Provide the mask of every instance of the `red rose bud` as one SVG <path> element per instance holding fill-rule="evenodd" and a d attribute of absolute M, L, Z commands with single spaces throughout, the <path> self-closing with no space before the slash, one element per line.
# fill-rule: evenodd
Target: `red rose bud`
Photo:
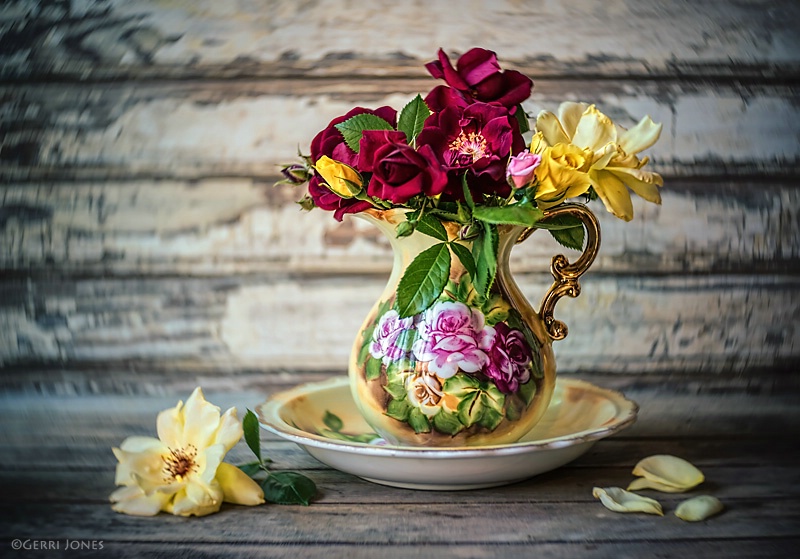
<path fill-rule="evenodd" d="M 311 176 L 308 169 L 303 164 L 292 164 L 282 168 L 281 172 L 287 181 L 293 184 L 302 184 L 308 181 Z"/>
<path fill-rule="evenodd" d="M 522 152 L 517 155 L 510 158 L 506 171 L 506 177 L 510 185 L 517 189 L 521 188 L 530 184 L 533 179 L 535 170 L 541 162 L 541 155 L 528 152 Z"/>

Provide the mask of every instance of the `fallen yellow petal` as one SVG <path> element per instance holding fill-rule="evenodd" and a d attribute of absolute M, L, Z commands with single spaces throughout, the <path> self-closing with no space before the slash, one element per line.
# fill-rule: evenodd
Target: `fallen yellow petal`
<path fill-rule="evenodd" d="M 684 459 L 670 455 L 655 455 L 643 459 L 633 468 L 633 475 L 641 476 L 649 480 L 684 491 L 693 488 L 704 481 L 704 476 L 700 470 Z"/>
<path fill-rule="evenodd" d="M 667 493 L 682 493 L 688 490 L 688 488 L 678 487 L 664 484 L 654 480 L 650 480 L 643 477 L 639 477 L 632 481 L 627 488 L 628 491 L 638 491 L 644 489 L 650 489 Z"/>
<path fill-rule="evenodd" d="M 615 512 L 641 512 L 663 516 L 663 512 L 661 504 L 654 500 L 629 492 L 618 487 L 612 487 L 604 488 L 594 487 L 592 493 L 594 497 L 599 499 L 606 508 Z"/>
<path fill-rule="evenodd" d="M 703 520 L 721 512 L 724 508 L 721 502 L 715 497 L 706 495 L 702 495 L 687 500 L 680 503 L 675 512 L 676 516 L 685 521 L 694 522 Z"/>

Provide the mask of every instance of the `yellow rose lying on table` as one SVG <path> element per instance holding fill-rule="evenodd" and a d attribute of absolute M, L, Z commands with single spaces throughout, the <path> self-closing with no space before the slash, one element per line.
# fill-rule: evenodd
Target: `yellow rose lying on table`
<path fill-rule="evenodd" d="M 138 516 L 153 516 L 162 510 L 180 516 L 202 516 L 218 511 L 223 501 L 244 505 L 257 505 L 264 502 L 264 494 L 260 486 L 236 466 L 222 462 L 223 457 L 242 438 L 243 430 L 233 407 L 220 416 L 220 408 L 207 402 L 198 386 L 184 405 L 180 401 L 176 407 L 160 412 L 157 419 L 158 439 L 140 436 L 129 437 L 113 451 L 118 460 L 115 483 L 123 486 L 109 496 L 115 511 Z"/>

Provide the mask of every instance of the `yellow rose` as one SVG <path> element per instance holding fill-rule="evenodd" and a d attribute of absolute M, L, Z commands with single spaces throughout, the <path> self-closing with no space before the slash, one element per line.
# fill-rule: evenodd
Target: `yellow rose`
<path fill-rule="evenodd" d="M 545 208 L 555 205 L 566 199 L 581 195 L 587 191 L 591 185 L 587 170 L 591 161 L 591 156 L 575 146 L 568 143 L 558 143 L 551 146 L 547 144 L 541 132 L 532 138 L 531 151 L 540 154 L 542 158 L 540 163 L 535 172 L 538 185 L 535 196 L 539 206 Z"/>
<path fill-rule="evenodd" d="M 362 179 L 356 170 L 342 163 L 336 161 L 326 156 L 322 156 L 316 163 L 314 167 L 316 171 L 323 179 L 331 191 L 343 198 L 349 199 L 355 196 L 362 191 Z"/>
<path fill-rule="evenodd" d="M 654 123 L 648 115 L 642 118 L 636 126 L 628 130 L 614 124 L 609 117 L 597 110 L 595 106 L 582 103 L 567 102 L 560 104 L 558 116 L 544 110 L 538 115 L 536 126 L 547 145 L 570 144 L 590 155 L 591 162 L 586 170 L 595 190 L 609 211 L 620 218 L 629 221 L 633 216 L 633 209 L 628 187 L 647 201 L 661 203 L 660 194 L 657 187 L 663 186 L 663 179 L 659 174 L 643 170 L 649 159 L 639 159 L 636 154 L 652 146 L 660 136 L 662 125 Z"/>

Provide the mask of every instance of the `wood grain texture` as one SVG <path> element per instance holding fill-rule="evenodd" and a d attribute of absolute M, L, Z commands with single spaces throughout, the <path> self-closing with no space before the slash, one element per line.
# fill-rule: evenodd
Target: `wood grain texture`
<path fill-rule="evenodd" d="M 295 273 L 388 274 L 393 256 L 388 241 L 374 227 L 354 218 L 338 223 L 325 211 L 303 214 L 294 202 L 304 189 L 274 188 L 267 182 L 251 179 L 222 178 L 193 181 L 168 180 L 47 182 L 9 184 L 0 193 L 0 269 L 30 273 L 56 271 L 62 274 L 99 274 L 115 276 L 132 273 L 195 276 L 286 272 Z M 591 269 L 595 273 L 679 274 L 796 272 L 800 267 L 800 190 L 796 181 L 723 181 L 715 183 L 674 179 L 665 187 L 661 207 L 635 200 L 635 222 L 625 223 L 608 214 L 599 202 L 590 205 L 599 217 L 603 240 L 599 257 Z M 564 251 L 545 233 L 539 233 L 515 249 L 512 258 L 514 272 L 525 273 L 548 270 L 551 256 Z"/>
<path fill-rule="evenodd" d="M 4 118 L 0 146 L 0 177 L 35 178 L 59 173 L 94 177 L 127 176 L 199 178 L 209 176 L 274 176 L 277 165 L 294 160 L 299 146 L 305 152 L 313 136 L 331 120 L 355 106 L 402 106 L 418 92 L 428 91 L 437 84 L 436 80 L 382 81 L 327 80 L 320 83 L 297 80 L 193 83 L 189 82 L 143 84 L 133 88 L 126 84 L 103 84 L 87 90 L 86 86 L 57 84 L 0 88 Z M 644 113 L 665 125 L 661 141 L 649 151 L 656 170 L 671 175 L 753 174 L 758 172 L 791 173 L 797 169 L 800 140 L 792 123 L 800 120 L 800 93 L 796 88 L 778 85 L 760 86 L 719 85 L 714 88 L 690 83 L 594 81 L 539 81 L 533 98 L 523 105 L 533 117 L 542 109 L 555 110 L 562 100 L 578 100 L 594 103 L 623 126 L 632 126 Z"/>
<path fill-rule="evenodd" d="M 764 376 L 748 379 L 675 375 L 645 378 L 636 374 L 603 377 L 610 384 L 643 403 L 641 419 L 629 430 L 597 443 L 589 453 L 563 468 L 511 486 L 467 492 L 423 492 L 384 487 L 329 469 L 290 443 L 263 432 L 263 445 L 274 470 L 301 470 L 316 481 L 320 494 L 310 507 L 265 506 L 250 508 L 225 505 L 218 515 L 189 520 L 163 515 L 151 520 L 112 513 L 106 499 L 113 488 L 114 458 L 109 449 L 129 435 L 153 435 L 156 411 L 174 405 L 175 395 L 183 392 L 188 381 L 178 375 L 155 386 L 143 383 L 140 376 L 119 370 L 106 373 L 120 383 L 135 383 L 140 392 L 130 396 L 98 393 L 52 395 L 51 388 L 69 386 L 70 374 L 78 386 L 91 381 L 99 375 L 78 370 L 40 370 L 31 380 L 34 392 L 20 386 L 4 393 L 0 410 L 0 482 L 5 491 L 0 513 L 0 542 L 8 546 L 13 538 L 103 541 L 104 549 L 122 557 L 179 553 L 189 549 L 197 556 L 310 556 L 341 557 L 375 556 L 400 557 L 413 553 L 452 557 L 490 557 L 513 552 L 554 558 L 615 553 L 630 557 L 649 556 L 655 550 L 664 557 L 725 552 L 727 557 L 792 556 L 800 517 L 797 501 L 799 447 L 792 434 L 800 420 L 795 403 L 800 387 L 795 380 Z M 631 468 L 643 456 L 664 452 L 688 458 L 703 470 L 707 482 L 686 495 L 647 494 L 662 501 L 666 517 L 612 514 L 591 497 L 592 486 L 624 486 L 632 479 Z M 262 397 L 251 389 L 256 385 L 268 392 L 285 388 L 291 378 L 243 372 L 207 392 L 208 399 L 221 407 L 254 405 Z M 685 524 L 671 515 L 679 501 L 696 494 L 714 494 L 727 506 L 724 514 L 699 524 Z M 241 442 L 225 459 L 233 464 L 247 460 L 249 452 Z M 788 423 L 779 427 L 778 415 Z"/>
<path fill-rule="evenodd" d="M 295 2 L 291 0 L 238 2 L 235 8 L 211 0 L 181 1 L 118 0 L 68 4 L 48 1 L 12 0 L 0 8 L 0 39 L 4 44 L 1 77 L 16 78 L 64 77 L 86 79 L 141 77 L 267 76 L 422 75 L 422 63 L 432 59 L 440 46 L 460 53 L 478 44 L 497 51 L 505 62 L 523 66 L 532 73 L 568 76 L 610 74 L 646 77 L 677 74 L 698 77 L 742 75 L 787 77 L 776 68 L 798 68 L 797 4 L 789 0 L 763 0 L 708 2 L 704 3 L 614 0 L 597 7 L 574 3 L 469 0 L 454 10 L 449 0 L 434 0 L 393 3 L 378 2 L 356 8 L 347 0 Z"/>
<path fill-rule="evenodd" d="M 132 358 L 206 360 L 243 366 L 317 368 L 344 367 L 360 324 L 383 290 L 385 278 L 372 276 L 328 276 L 318 277 L 234 276 L 208 279 L 152 278 L 19 281 L 2 284 L 0 359 L 8 363 L 26 360 L 112 360 Z M 798 359 L 799 333 L 794 324 L 800 310 L 796 276 L 703 276 L 694 277 L 586 277 L 581 297 L 559 303 L 556 314 L 572 328 L 569 338 L 555 345 L 560 370 L 631 371 L 683 370 L 740 371 L 759 367 L 786 366 Z M 516 278 L 522 290 L 536 304 L 552 280 L 542 274 L 519 274 Z"/>

